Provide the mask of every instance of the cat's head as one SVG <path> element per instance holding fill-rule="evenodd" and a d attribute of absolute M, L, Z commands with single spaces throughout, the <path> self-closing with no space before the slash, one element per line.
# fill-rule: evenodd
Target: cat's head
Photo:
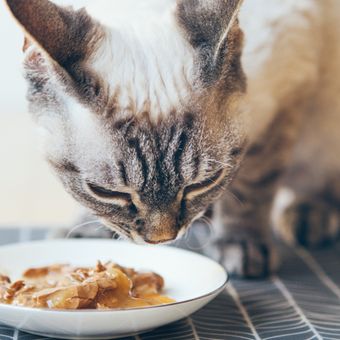
<path fill-rule="evenodd" d="M 155 243 L 170 241 L 182 235 L 191 223 L 219 198 L 231 180 L 240 160 L 244 141 L 240 117 L 239 101 L 245 89 L 245 80 L 240 61 L 242 46 L 242 33 L 238 26 L 237 15 L 241 0 L 95 0 L 91 9 L 78 11 L 60 7 L 47 0 L 7 0 L 10 9 L 25 31 L 25 72 L 29 85 L 28 97 L 32 113 L 44 133 L 47 159 L 69 192 L 80 202 L 101 218 L 109 226 L 136 241 Z"/>

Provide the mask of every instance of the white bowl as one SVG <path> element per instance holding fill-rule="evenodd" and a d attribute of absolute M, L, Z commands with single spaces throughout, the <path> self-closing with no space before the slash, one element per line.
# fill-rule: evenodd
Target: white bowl
<path fill-rule="evenodd" d="M 80 339 L 109 339 L 131 335 L 150 330 L 187 317 L 201 308 L 218 295 L 225 287 L 227 280 L 227 275 L 225 271 L 220 265 L 205 257 L 191 252 L 169 247 L 159 246 L 140 246 L 122 241 L 102 240 L 62 240 L 58 241 L 41 241 L 0 247 L 0 273 L 15 279 L 19 278 L 23 271 L 31 267 L 36 267 L 60 263 L 69 263 L 76 266 L 93 266 L 97 260 L 106 261 L 111 260 L 122 265 L 138 269 L 155 271 L 164 277 L 166 286 L 165 294 L 177 301 L 168 305 L 123 310 L 119 309 L 106 311 L 86 310 L 76 311 L 37 309 L 0 304 L 0 323 L 17 328 L 30 333 L 57 338 Z"/>

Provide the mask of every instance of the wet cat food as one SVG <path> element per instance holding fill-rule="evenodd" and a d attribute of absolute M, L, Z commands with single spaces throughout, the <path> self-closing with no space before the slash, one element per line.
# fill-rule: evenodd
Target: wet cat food
<path fill-rule="evenodd" d="M 163 277 L 155 273 L 141 273 L 129 268 L 122 267 L 112 262 L 104 263 L 98 262 L 95 267 L 73 267 L 69 265 L 54 265 L 46 267 L 28 269 L 20 280 L 12 282 L 9 277 L 0 275 L 0 303 L 37 308 L 64 309 L 99 309 L 132 308 L 153 306 L 175 302 L 171 298 L 161 295 L 164 285 Z"/>

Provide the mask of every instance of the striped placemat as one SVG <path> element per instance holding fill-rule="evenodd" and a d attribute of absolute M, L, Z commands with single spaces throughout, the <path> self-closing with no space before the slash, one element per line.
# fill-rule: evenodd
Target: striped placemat
<path fill-rule="evenodd" d="M 282 246 L 282 251 L 284 259 L 280 272 L 276 275 L 267 280 L 232 280 L 225 291 L 211 303 L 191 317 L 149 333 L 124 340 L 222 340 L 245 339 L 253 340 L 264 339 L 314 340 L 320 339 L 331 340 L 340 339 L 340 242 L 335 247 L 323 250 L 308 251 L 303 249 L 293 249 Z M 27 229 L 0 229 L 0 245 L 23 241 L 45 239 L 47 230 Z M 0 325 L 0 340 L 41 340 L 46 338 L 34 336 Z"/>

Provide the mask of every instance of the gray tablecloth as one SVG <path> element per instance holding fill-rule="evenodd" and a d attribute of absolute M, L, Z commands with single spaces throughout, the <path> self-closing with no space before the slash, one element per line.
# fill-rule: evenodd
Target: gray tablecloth
<path fill-rule="evenodd" d="M 150 333 L 127 339 L 142 340 L 180 340 L 257 339 L 290 339 L 294 340 L 321 339 L 340 339 L 340 243 L 334 247 L 324 250 L 310 251 L 283 247 L 284 261 L 279 273 L 267 280 L 251 281 L 232 280 L 225 291 L 209 305 L 189 318 L 159 329 Z M 46 235 L 46 230 L 6 230 L 0 229 L 0 245 L 27 240 L 43 239 Z M 44 338 L 31 335 L 0 325 L 0 340 L 16 339 L 23 340 L 40 340 Z"/>

